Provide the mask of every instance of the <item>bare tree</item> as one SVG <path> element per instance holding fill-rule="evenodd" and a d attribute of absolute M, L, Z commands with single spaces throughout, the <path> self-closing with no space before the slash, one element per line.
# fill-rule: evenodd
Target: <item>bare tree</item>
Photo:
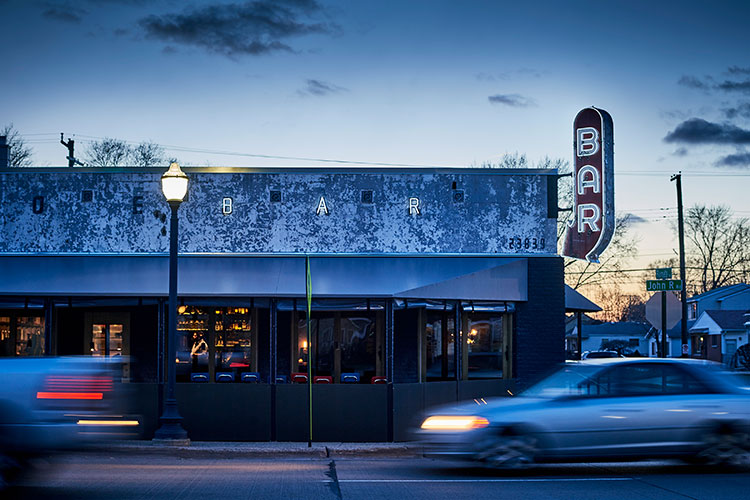
<path fill-rule="evenodd" d="M 617 215 L 615 222 L 614 234 L 607 250 L 601 255 L 599 264 L 566 258 L 564 264 L 567 284 L 575 289 L 590 286 L 595 287 L 623 282 L 627 279 L 625 269 L 627 264 L 637 253 L 637 239 L 629 233 L 630 223 L 630 215 Z M 568 222 L 573 215 L 573 180 L 569 162 L 563 159 L 546 157 L 534 164 L 527 159 L 526 155 L 517 153 L 505 153 L 499 162 L 483 162 L 480 166 L 484 168 L 531 168 L 556 169 L 560 176 L 558 180 L 558 207 L 565 209 L 558 212 L 557 235 L 558 242 L 563 238 Z"/>
<path fill-rule="evenodd" d="M 565 259 L 565 267 L 566 283 L 574 289 L 590 286 L 610 285 L 623 282 L 627 279 L 626 266 L 637 253 L 638 239 L 630 234 L 629 229 L 631 222 L 629 214 L 625 215 L 620 214 L 615 217 L 615 227 L 613 236 L 607 249 L 601 254 L 599 264 L 575 259 Z"/>
<path fill-rule="evenodd" d="M 100 167 L 112 167 L 121 166 L 129 156 L 131 148 L 126 142 L 118 139 L 106 138 L 99 141 L 95 141 L 90 144 L 87 151 L 87 156 L 88 162 L 91 166 Z"/>
<path fill-rule="evenodd" d="M 0 136 L 6 136 L 6 143 L 9 147 L 9 166 L 14 167 L 28 167 L 32 165 L 32 156 L 33 152 L 31 148 L 27 146 L 14 127 L 11 122 L 0 131 Z"/>
<path fill-rule="evenodd" d="M 150 167 L 164 165 L 166 161 L 164 149 L 159 145 L 152 142 L 143 142 L 130 150 L 130 160 L 133 166 Z"/>
<path fill-rule="evenodd" d="M 750 223 L 747 218 L 734 218 L 732 210 L 725 205 L 715 206 L 695 205 L 688 209 L 685 219 L 685 236 L 689 247 L 687 263 L 690 270 L 688 280 L 697 284 L 699 294 L 719 287 L 746 281 L 750 273 Z"/>
<path fill-rule="evenodd" d="M 627 321 L 646 322 L 645 313 L 645 303 L 648 298 L 645 294 L 636 294 L 624 292 L 620 286 L 616 284 L 607 284 L 609 285 L 599 287 L 595 295 L 595 301 L 602 309 L 602 311 L 589 314 L 590 316 L 602 321 L 615 322 Z"/>
<path fill-rule="evenodd" d="M 496 163 L 489 161 L 482 162 L 480 165 L 481 168 L 532 168 L 531 164 L 528 160 L 525 154 L 516 153 L 505 153 L 501 159 Z"/>

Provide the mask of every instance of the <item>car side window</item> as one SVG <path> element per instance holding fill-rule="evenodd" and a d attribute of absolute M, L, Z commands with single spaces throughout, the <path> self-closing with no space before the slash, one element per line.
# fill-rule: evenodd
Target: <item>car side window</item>
<path fill-rule="evenodd" d="M 705 385 L 690 374 L 677 367 L 658 363 L 644 363 L 614 367 L 609 373 L 611 380 L 611 396 L 632 396 L 701 393 L 706 392 Z"/>

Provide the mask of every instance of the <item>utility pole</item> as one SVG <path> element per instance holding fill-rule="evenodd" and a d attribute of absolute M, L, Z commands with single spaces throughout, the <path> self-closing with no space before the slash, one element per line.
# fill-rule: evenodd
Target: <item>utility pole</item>
<path fill-rule="evenodd" d="M 61 136 L 60 143 L 68 149 L 68 154 L 67 158 L 69 167 L 73 167 L 77 165 L 86 166 L 84 163 L 75 158 L 74 152 L 75 145 L 75 141 L 69 138 L 67 142 L 64 139 L 64 133 L 61 132 Z"/>
<path fill-rule="evenodd" d="M 669 181 L 676 181 L 678 213 L 678 230 L 680 270 L 680 278 L 682 282 L 681 299 L 682 312 L 681 319 L 681 340 L 682 346 L 681 357 L 688 357 L 689 352 L 688 343 L 687 320 L 687 293 L 686 272 L 685 259 L 684 236 L 683 204 L 682 200 L 681 173 L 673 175 Z"/>

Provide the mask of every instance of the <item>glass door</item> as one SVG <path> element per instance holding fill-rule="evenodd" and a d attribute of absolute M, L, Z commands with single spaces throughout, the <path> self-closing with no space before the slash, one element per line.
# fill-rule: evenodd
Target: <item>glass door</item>
<path fill-rule="evenodd" d="M 121 364 L 123 381 L 130 381 L 130 312 L 98 312 L 86 312 L 84 316 L 84 343 L 83 352 L 88 355 L 99 357 L 117 358 Z"/>
<path fill-rule="evenodd" d="M 106 323 L 92 324 L 92 341 L 90 345 L 91 356 L 113 356 L 122 355 L 123 347 L 123 325 L 114 323 L 110 324 Z"/>

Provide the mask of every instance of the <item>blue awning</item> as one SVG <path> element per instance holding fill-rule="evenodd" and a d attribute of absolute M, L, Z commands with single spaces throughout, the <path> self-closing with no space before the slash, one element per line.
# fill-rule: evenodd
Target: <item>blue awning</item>
<path fill-rule="evenodd" d="M 496 301 L 527 301 L 527 260 L 523 258 L 490 257 L 352 256 L 310 256 L 313 293 L 316 298 L 383 297 Z M 168 291 L 168 256 L 49 256 L 0 256 L 0 296 L 166 296 Z M 305 256 L 190 256 L 179 257 L 178 294 L 184 297 L 303 297 L 305 293 Z"/>

